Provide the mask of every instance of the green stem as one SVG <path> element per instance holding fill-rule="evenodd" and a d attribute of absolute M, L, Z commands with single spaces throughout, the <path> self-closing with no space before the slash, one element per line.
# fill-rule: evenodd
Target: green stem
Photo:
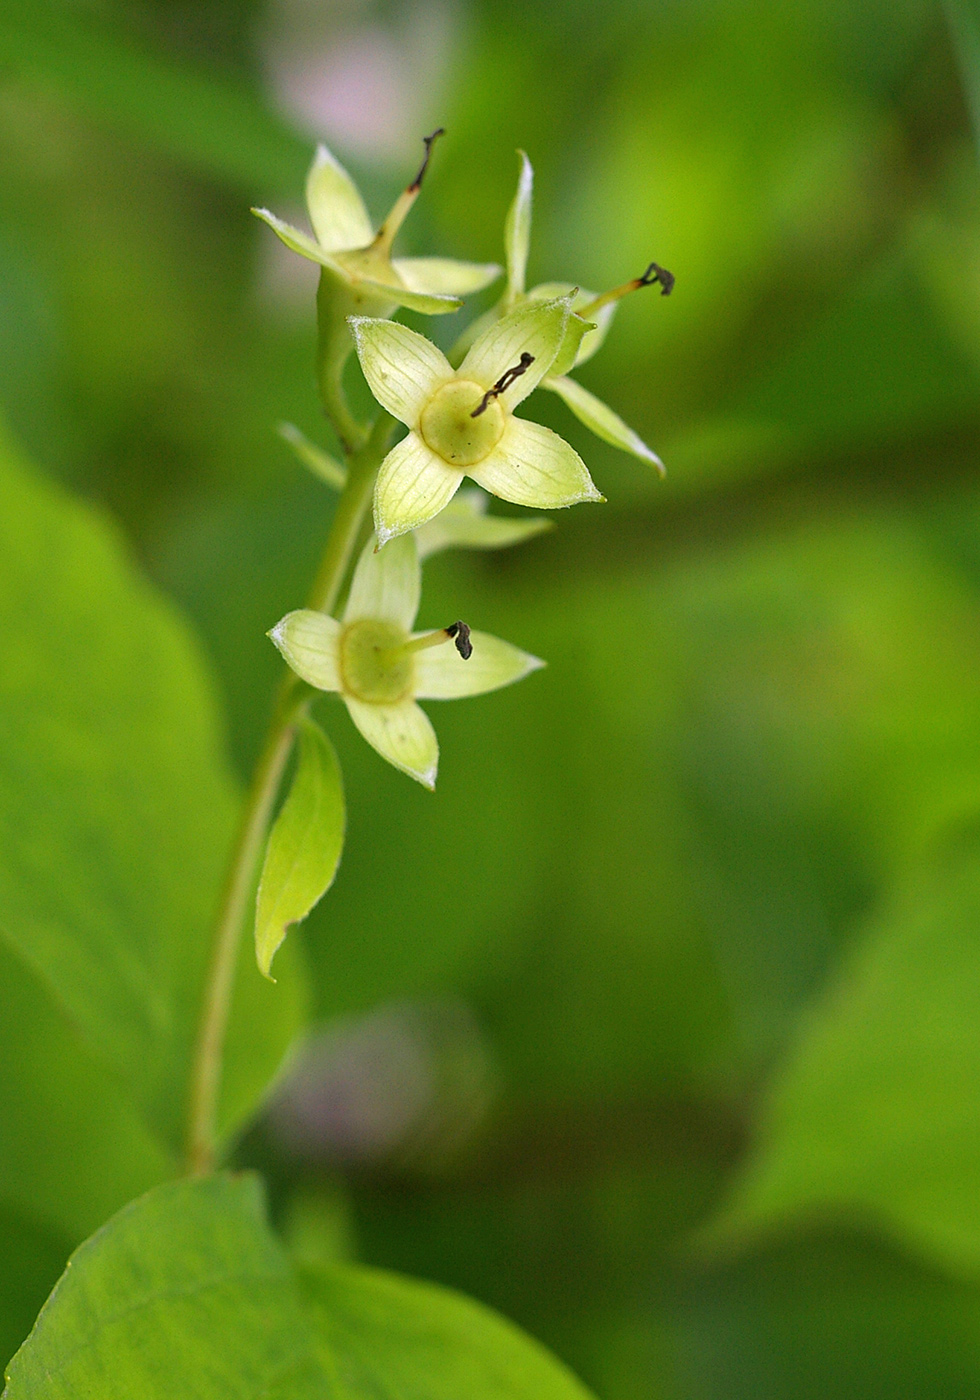
<path fill-rule="evenodd" d="M 321 273 L 317 295 L 318 346 L 317 359 L 317 374 L 319 391 L 326 412 L 346 454 L 350 456 L 362 448 L 368 435 L 366 428 L 354 418 L 349 409 L 343 387 L 343 371 L 353 347 L 345 316 L 346 309 L 354 310 L 353 300 L 338 299 L 336 283 L 331 273 L 324 269 Z"/>
<path fill-rule="evenodd" d="M 319 611 L 333 613 L 358 540 L 358 536 L 371 499 L 377 468 L 385 455 L 395 421 L 387 412 L 382 411 L 363 446 L 349 458 L 347 482 L 338 503 L 320 566 L 311 591 L 308 606 Z"/>
<path fill-rule="evenodd" d="M 188 1171 L 204 1175 L 214 1167 L 217 1136 L 217 1113 L 224 1049 L 240 941 L 240 935 L 272 808 L 291 749 L 297 720 L 308 702 L 291 672 L 283 680 L 263 750 L 255 770 L 225 882 L 206 985 L 190 1087 L 187 1147 Z"/>
<path fill-rule="evenodd" d="M 217 1116 L 224 1051 L 241 936 L 275 800 L 295 737 L 297 725 L 312 696 L 292 672 L 287 672 L 280 687 L 267 736 L 249 789 L 222 896 L 202 1004 L 197 1043 L 191 1073 L 188 1114 L 187 1163 L 190 1173 L 204 1175 L 214 1168 L 218 1143 Z M 338 503 L 318 574 L 311 591 L 309 607 L 322 611 L 334 611 L 370 501 L 377 468 L 384 456 L 394 419 L 382 412 L 366 440 L 349 458 L 347 482 Z"/>

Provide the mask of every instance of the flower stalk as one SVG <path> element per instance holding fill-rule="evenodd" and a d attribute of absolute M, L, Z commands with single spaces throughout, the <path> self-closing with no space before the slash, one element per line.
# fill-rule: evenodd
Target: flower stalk
<path fill-rule="evenodd" d="M 186 1151 L 187 1171 L 202 1176 L 215 1169 L 218 1143 L 218 1113 L 224 1052 L 241 939 L 274 806 L 299 725 L 315 693 L 292 671 L 287 671 L 280 685 L 265 742 L 249 788 L 220 901 L 202 1002 L 189 1088 Z M 319 569 L 310 594 L 309 608 L 330 612 L 337 604 L 370 503 L 378 467 L 384 457 L 395 420 L 382 411 L 368 434 L 360 428 L 361 446 L 348 454 L 347 479 L 336 508 Z M 325 404 L 333 422 L 337 404 Z"/>
<path fill-rule="evenodd" d="M 283 679 L 262 753 L 255 770 L 225 881 L 205 989 L 191 1078 L 188 1111 L 187 1167 L 190 1174 L 203 1176 L 215 1168 L 217 1142 L 217 1111 L 220 1092 L 224 1050 L 242 930 L 274 803 L 295 737 L 297 723 L 309 700 L 290 672 Z"/>

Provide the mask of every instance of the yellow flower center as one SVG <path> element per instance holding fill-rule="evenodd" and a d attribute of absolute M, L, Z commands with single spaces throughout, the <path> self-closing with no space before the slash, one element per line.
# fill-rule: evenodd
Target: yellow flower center
<path fill-rule="evenodd" d="M 414 666 L 412 653 L 403 649 L 408 637 L 403 629 L 394 624 L 380 620 L 364 619 L 348 624 L 341 634 L 339 645 L 339 670 L 344 693 L 364 702 L 392 705 L 411 696 L 414 682 Z"/>
<path fill-rule="evenodd" d="M 473 381 L 456 379 L 440 387 L 431 397 L 420 415 L 419 431 L 427 446 L 451 466 L 462 469 L 475 465 L 487 457 L 502 437 L 506 422 L 505 411 L 497 399 L 491 399 L 478 417 L 471 416 L 484 398 L 484 389 Z"/>

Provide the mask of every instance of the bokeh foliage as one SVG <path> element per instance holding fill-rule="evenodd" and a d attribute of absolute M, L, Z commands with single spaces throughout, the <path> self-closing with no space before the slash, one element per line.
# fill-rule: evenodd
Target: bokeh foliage
<path fill-rule="evenodd" d="M 588 436 L 551 397 L 534 408 L 580 448 L 609 504 L 560 515 L 554 532 L 508 555 L 439 557 L 427 563 L 422 625 L 461 616 L 548 659 L 550 668 L 515 690 L 438 711 L 443 770 L 435 799 L 380 764 L 329 700 L 316 711 L 341 753 L 349 811 L 348 844 L 336 883 L 302 936 L 317 1017 L 359 1017 L 387 1004 L 467 1003 L 495 1068 L 499 1094 L 479 1137 L 460 1160 L 389 1159 L 346 1171 L 340 1194 L 359 1258 L 461 1287 L 529 1327 L 609 1400 L 975 1395 L 980 1387 L 980 966 L 977 815 L 980 808 L 980 184 L 967 95 L 978 85 L 968 0 L 942 7 L 924 0 L 699 0 L 516 7 L 486 0 L 456 9 L 452 57 L 418 124 L 449 128 L 405 239 L 406 251 L 495 259 L 521 145 L 539 174 L 530 281 L 565 277 L 601 289 L 658 260 L 678 277 L 673 297 L 633 297 L 581 380 L 625 415 L 667 462 L 667 483 Z M 245 206 L 298 199 L 310 142 L 274 110 L 259 55 L 291 21 L 286 5 L 3 3 L 0 15 L 0 404 L 13 436 L 39 468 L 116 519 L 125 538 L 45 485 L 3 495 L 0 814 L 10 831 L 3 873 L 4 1043 L 0 1319 L 5 1355 L 15 1348 L 72 1246 L 119 1204 L 166 1174 L 180 1108 L 163 1093 L 188 1037 L 133 1028 L 121 976 L 112 1024 L 86 1019 L 83 985 L 17 946 L 33 916 L 16 883 L 13 836 L 102 880 L 91 933 L 113 947 L 113 918 L 139 927 L 145 974 L 193 983 L 195 969 L 169 964 L 167 930 L 205 917 L 213 888 L 169 888 L 167 872 L 221 853 L 170 817 L 196 744 L 202 824 L 230 822 L 235 786 L 256 753 L 279 663 L 263 632 L 302 599 L 330 513 L 330 494 L 295 465 L 272 429 L 285 418 L 328 445 L 312 386 L 313 313 Z M 48 696 L 129 711 L 135 755 L 96 743 L 52 773 L 67 720 L 32 703 L 26 738 L 20 611 L 28 594 L 50 637 Z M 240 1148 L 266 1169 L 288 1239 L 296 1200 L 337 1201 L 336 1179 L 293 1158 L 267 1128 Z M 409 33 L 432 13 L 393 5 L 337 10 L 334 29 Z M 412 159 L 350 160 L 381 212 Z M 65 586 L 72 628 L 58 636 L 58 578 L 44 551 L 92 550 Z M 104 671 L 114 627 L 143 641 L 139 675 Z M 58 847 L 86 784 L 100 795 L 85 842 Z M 137 1115 L 119 1085 L 119 1069 L 144 1076 Z M 228 754 L 214 735 L 213 693 L 227 710 Z M 47 886 L 52 901 L 74 898 L 68 874 Z M 242 1110 L 255 1094 L 246 1063 L 237 1090 Z"/>

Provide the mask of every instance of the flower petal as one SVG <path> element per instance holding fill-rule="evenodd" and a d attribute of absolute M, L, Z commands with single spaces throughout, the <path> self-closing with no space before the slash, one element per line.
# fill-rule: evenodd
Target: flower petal
<path fill-rule="evenodd" d="M 337 643 L 341 628 L 335 619 L 321 612 L 305 609 L 288 613 L 268 634 L 293 671 L 312 686 L 325 691 L 339 691 L 340 685 L 337 658 Z"/>
<path fill-rule="evenodd" d="M 374 514 L 376 534 L 381 545 L 406 532 L 417 528 L 433 517 L 449 503 L 463 479 L 463 473 L 449 466 L 428 448 L 413 431 L 390 451 L 380 468 L 374 495 Z"/>
<path fill-rule="evenodd" d="M 489 634 L 471 630 L 472 654 L 465 661 L 452 643 L 422 650 L 416 657 L 416 695 L 423 699 L 450 699 L 481 694 L 512 683 L 544 665 L 543 661 Z"/>
<path fill-rule="evenodd" d="M 661 474 L 665 475 L 665 469 L 660 459 L 624 421 L 602 401 L 575 381 L 565 377 L 548 377 L 541 386 L 558 394 L 566 403 L 579 420 L 601 439 L 655 466 Z"/>
<path fill-rule="evenodd" d="M 346 273 L 356 293 L 360 293 L 365 302 L 370 296 L 428 315 L 445 314 L 458 310 L 463 303 L 458 295 L 437 295 L 413 290 L 393 280 L 389 282 L 376 278 Z"/>
<path fill-rule="evenodd" d="M 327 252 L 310 236 L 279 218 L 268 210 L 263 208 L 252 208 L 251 212 L 266 223 L 291 250 L 329 269 L 348 281 L 349 275 L 339 262 Z"/>
<path fill-rule="evenodd" d="M 384 759 L 431 790 L 435 785 L 438 760 L 438 742 L 431 724 L 424 712 L 411 699 L 392 705 L 373 704 L 345 697 L 345 702 L 352 719 L 364 738 Z"/>
<path fill-rule="evenodd" d="M 552 522 L 543 516 L 517 517 L 491 516 L 486 513 L 489 498 L 479 489 L 463 490 L 434 518 L 413 533 L 421 560 L 448 548 L 494 549 L 510 547 L 552 528 Z"/>
<path fill-rule="evenodd" d="M 419 606 L 421 585 L 421 571 L 414 536 L 406 533 L 379 551 L 373 536 L 365 545 L 355 570 L 344 615 L 344 623 L 365 619 L 385 620 L 407 631 L 413 626 Z"/>
<path fill-rule="evenodd" d="M 514 380 L 501 401 L 512 409 L 527 397 L 548 372 L 562 343 L 569 315 L 569 298 L 563 298 L 544 303 L 526 301 L 487 328 L 472 345 L 458 371 L 459 377 L 474 381 L 487 390 L 509 369 L 518 363 L 525 351 L 535 358 L 527 371 Z"/>
<path fill-rule="evenodd" d="M 444 293 L 464 295 L 482 290 L 497 278 L 502 270 L 498 264 L 482 264 L 439 257 L 392 258 L 392 264 L 407 288 L 415 292 L 426 293 Z"/>
<path fill-rule="evenodd" d="M 554 376 L 569 372 L 577 362 L 581 347 L 586 337 L 596 329 L 596 323 L 590 322 L 573 312 L 568 318 L 563 339 L 548 374 Z"/>
<path fill-rule="evenodd" d="M 306 198 L 309 215 L 318 242 L 326 252 L 361 248 L 371 243 L 374 233 L 363 199 L 349 174 L 324 145 L 319 144 L 306 180 Z"/>
<path fill-rule="evenodd" d="M 362 369 L 373 394 L 380 404 L 408 427 L 414 428 L 422 409 L 435 389 L 453 377 L 453 371 L 442 351 L 420 334 L 398 323 L 383 319 L 350 316 L 349 323 Z"/>
<path fill-rule="evenodd" d="M 426 314 L 444 314 L 457 310 L 462 304 L 460 297 L 453 295 L 439 295 L 414 291 L 403 285 L 400 277 L 391 264 L 382 264 L 382 269 L 391 268 L 390 280 L 364 274 L 360 269 L 364 260 L 344 252 L 329 253 L 314 239 L 263 208 L 253 208 L 252 212 L 269 225 L 290 249 L 328 269 L 347 285 L 357 306 L 378 313 L 392 310 L 398 305 Z M 379 266 L 376 260 L 371 265 L 375 270 Z"/>
<path fill-rule="evenodd" d="M 596 311 L 587 313 L 585 318 L 591 327 L 582 338 L 575 361 L 576 366 L 588 361 L 601 347 L 607 335 L 616 312 L 618 303 L 613 302 L 601 307 Z"/>
<path fill-rule="evenodd" d="M 521 166 L 516 194 L 505 219 L 504 238 L 508 280 L 507 300 L 512 303 L 516 298 L 524 293 L 532 214 L 533 169 L 526 153 L 518 150 Z"/>
<path fill-rule="evenodd" d="M 619 303 L 613 300 L 595 311 L 586 313 L 584 319 L 594 327 L 586 331 L 581 339 L 574 361 L 574 365 L 582 364 L 593 356 L 603 344 Z M 551 300 L 576 290 L 571 284 L 558 282 L 537 285 L 528 295 L 531 299 L 538 301 Z M 596 299 L 597 294 L 581 287 L 575 295 L 572 304 L 572 311 L 581 314 L 583 308 Z M 558 357 L 552 368 L 552 374 L 566 373 L 573 366 L 559 367 Z"/>
<path fill-rule="evenodd" d="M 546 427 L 523 419 L 511 418 L 500 442 L 490 455 L 468 473 L 476 482 L 492 493 L 517 504 L 543 508 L 565 507 L 583 501 L 600 501 L 604 499 L 596 489 L 583 461 L 569 444 Z"/>

